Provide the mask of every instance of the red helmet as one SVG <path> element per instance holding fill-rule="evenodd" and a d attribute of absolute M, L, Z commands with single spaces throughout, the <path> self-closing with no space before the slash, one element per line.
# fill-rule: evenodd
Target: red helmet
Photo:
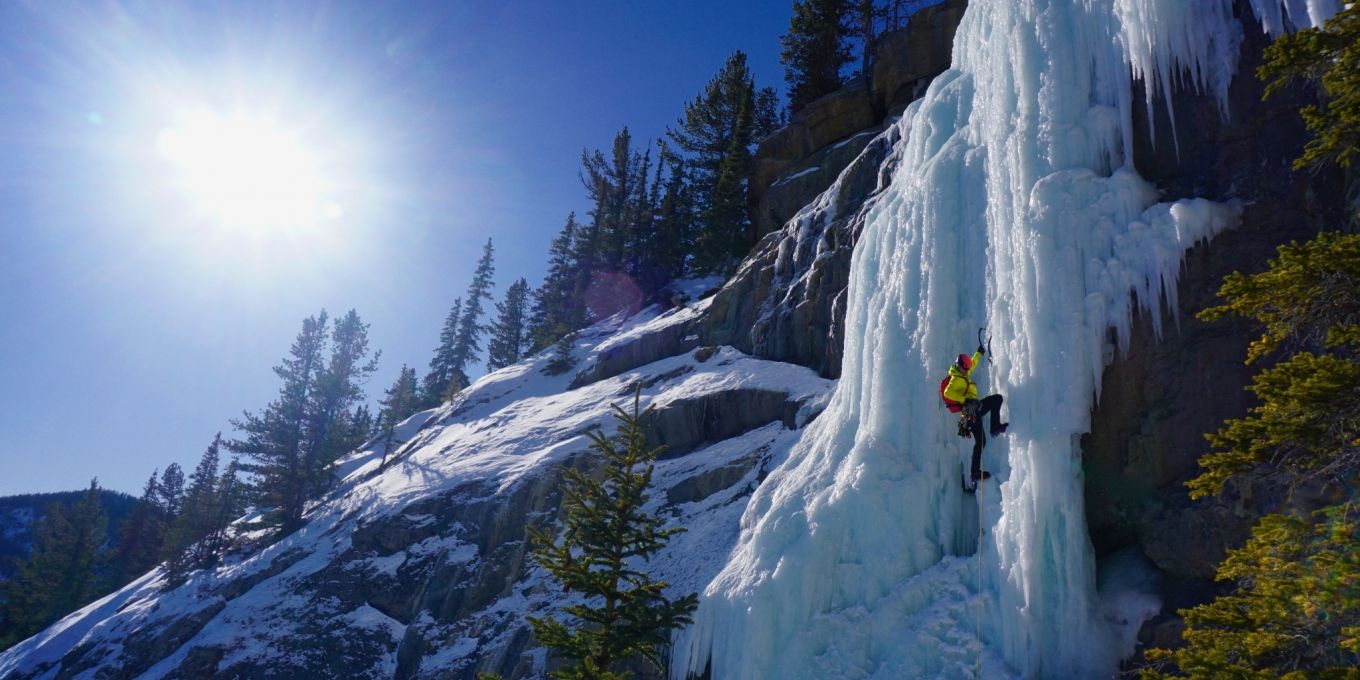
<path fill-rule="evenodd" d="M 959 367 L 965 370 L 970 370 L 972 366 L 972 360 L 970 356 L 966 354 L 960 354 L 957 359 L 957 363 Z"/>

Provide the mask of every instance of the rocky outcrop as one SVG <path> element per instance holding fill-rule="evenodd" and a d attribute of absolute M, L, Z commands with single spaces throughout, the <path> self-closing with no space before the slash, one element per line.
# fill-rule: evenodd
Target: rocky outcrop
<path fill-rule="evenodd" d="M 950 65 L 955 32 L 967 7 L 967 0 L 948 0 L 917 12 L 911 16 L 906 28 L 884 33 L 875 42 L 871 82 L 871 97 L 875 109 L 886 116 L 899 115 L 908 104 L 923 95 L 930 82 Z"/>
<path fill-rule="evenodd" d="M 703 336 L 705 344 L 728 344 L 762 357 L 808 366 L 827 378 L 839 376 L 842 334 L 850 259 L 872 197 L 884 188 L 896 165 L 890 158 L 899 133 L 895 125 L 872 139 L 839 178 L 837 184 L 816 203 L 807 206 L 783 228 L 766 236 L 712 302 Z"/>
<path fill-rule="evenodd" d="M 1141 114 L 1135 119 L 1139 142 L 1134 162 L 1143 175 L 1163 188 L 1167 200 L 1188 196 L 1242 199 L 1245 205 L 1241 225 L 1192 250 L 1186 258 L 1179 286 L 1179 304 L 1162 325 L 1168 329 L 1162 338 L 1155 337 L 1148 314 L 1137 320 L 1129 349 L 1104 371 L 1102 395 L 1083 445 L 1086 466 L 1088 522 L 1099 553 L 1134 544 L 1174 580 L 1209 577 L 1229 546 L 1239 545 L 1256 518 L 1285 504 L 1287 494 L 1264 477 L 1235 483 L 1223 497 L 1191 503 L 1183 484 L 1197 473 L 1197 459 L 1209 450 L 1203 434 L 1217 430 L 1224 419 L 1243 416 L 1253 401 L 1244 388 L 1264 365 L 1243 366 L 1246 345 L 1260 331 L 1243 322 L 1202 323 L 1194 315 L 1214 303 L 1224 276 L 1234 271 L 1260 271 L 1282 242 L 1307 239 L 1320 230 L 1343 223 L 1338 175 L 1294 173 L 1290 166 L 1306 138 L 1297 110 L 1307 97 L 1300 91 L 1261 103 L 1261 83 L 1253 77 L 1267 39 L 1249 19 L 1238 74 L 1230 89 L 1227 117 L 1212 97 L 1181 93 L 1173 97 L 1174 129 L 1165 107 L 1157 106 L 1154 126 Z"/>
<path fill-rule="evenodd" d="M 828 187 L 857 156 L 872 137 L 883 129 L 885 121 L 900 114 L 907 104 L 923 95 L 932 79 L 949 67 L 954 33 L 967 5 L 966 0 L 950 0 L 914 13 L 905 28 L 883 34 L 876 40 L 871 78 L 857 80 L 810 103 L 794 113 L 789 124 L 762 140 L 756 152 L 750 192 L 751 217 L 757 240 L 779 228 Z"/>
<path fill-rule="evenodd" d="M 698 311 L 685 307 L 680 307 L 671 310 L 661 316 L 651 329 L 646 329 L 614 342 L 601 349 L 595 357 L 575 374 L 569 386 L 573 389 L 619 375 L 625 372 L 665 358 L 684 354 L 698 347 L 701 318 Z M 666 317 L 673 315 L 683 318 L 677 323 L 666 323 Z"/>
<path fill-rule="evenodd" d="M 753 163 L 754 167 L 750 187 L 751 218 L 758 239 L 781 226 L 802 207 L 827 188 L 839 173 L 857 154 L 870 135 L 863 137 L 856 147 L 853 137 L 878 129 L 882 117 L 873 105 L 871 92 L 867 84 L 860 80 L 810 103 L 795 113 L 789 123 L 760 142 Z M 850 148 L 841 147 L 840 142 L 850 142 Z"/>

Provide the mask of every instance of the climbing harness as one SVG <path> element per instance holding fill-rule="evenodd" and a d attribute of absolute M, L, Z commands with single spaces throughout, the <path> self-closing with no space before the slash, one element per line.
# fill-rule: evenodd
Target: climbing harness
<path fill-rule="evenodd" d="M 977 422 L 980 403 L 975 400 L 971 400 L 963 405 L 958 421 L 958 436 L 965 439 L 971 439 L 973 426 Z"/>

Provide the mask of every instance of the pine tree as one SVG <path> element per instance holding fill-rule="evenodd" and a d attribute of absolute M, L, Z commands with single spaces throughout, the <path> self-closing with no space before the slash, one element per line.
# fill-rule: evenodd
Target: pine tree
<path fill-rule="evenodd" d="M 488 345 L 488 355 L 487 364 L 488 370 L 495 370 L 518 362 L 526 355 L 530 342 L 527 324 L 529 287 L 525 278 L 520 278 L 507 289 L 504 300 L 496 305 L 498 315 L 496 320 L 490 325 L 491 335 Z"/>
<path fill-rule="evenodd" d="M 491 289 L 494 285 L 494 251 L 492 240 L 488 238 L 464 299 L 462 315 L 459 321 L 453 349 L 453 363 L 455 379 L 448 389 L 447 398 L 467 387 L 470 382 L 467 376 L 467 370 L 478 361 L 481 348 L 480 339 L 486 329 L 481 323 L 485 303 L 491 300 Z"/>
<path fill-rule="evenodd" d="M 615 663 L 642 656 L 664 673 L 663 653 L 673 630 L 689 624 L 698 599 L 695 593 L 671 600 L 663 594 L 669 583 L 653 580 L 641 567 L 666 545 L 669 538 L 684 529 L 662 529 L 663 518 L 644 510 L 653 475 L 653 465 L 662 448 L 646 449 L 643 422 L 653 411 L 639 412 L 640 390 L 635 395 L 631 413 L 615 405 L 614 410 L 621 427 L 613 440 L 596 431 L 590 432 L 592 447 L 603 459 L 603 479 L 597 480 L 575 469 L 567 469 L 562 487 L 562 528 L 560 541 L 549 529 L 529 527 L 535 545 L 535 561 L 569 589 L 585 594 L 587 602 L 565 608 L 575 622 L 574 626 L 552 617 L 528 617 L 536 639 L 559 655 L 575 663 L 553 674 L 564 679 L 622 678 L 626 675 L 610 671 Z"/>
<path fill-rule="evenodd" d="M 744 255 L 754 241 L 749 231 L 746 190 L 751 162 L 751 155 L 748 148 L 752 109 L 754 105 L 753 94 L 748 90 L 739 109 L 735 129 L 738 133 L 733 136 L 701 218 L 703 225 L 694 252 L 694 269 L 701 273 L 717 272 L 724 273 Z"/>
<path fill-rule="evenodd" d="M 575 360 L 572 354 L 577 337 L 577 333 L 565 333 L 553 344 L 551 358 L 542 371 L 548 375 L 559 375 L 571 369 L 575 364 Z"/>
<path fill-rule="evenodd" d="M 420 404 L 415 369 L 403 365 L 395 382 L 385 392 L 385 396 L 380 405 L 379 419 L 380 433 L 384 448 L 383 458 L 379 466 L 383 468 L 393 445 L 396 426 L 420 409 Z"/>
<path fill-rule="evenodd" d="M 303 327 L 290 349 L 290 354 L 274 371 L 283 381 L 278 398 L 269 404 L 259 416 L 245 411 L 241 420 L 233 420 L 233 426 L 244 433 L 244 438 L 227 442 L 228 449 L 249 458 L 241 469 L 255 477 L 257 503 L 268 510 L 267 521 L 278 525 L 285 534 L 299 527 L 310 487 L 305 455 L 309 446 L 307 439 L 317 381 L 322 370 L 328 319 L 324 310 L 318 315 L 304 319 Z"/>
<path fill-rule="evenodd" d="M 1183 634 L 1187 645 L 1177 650 L 1152 649 L 1146 655 L 1160 669 L 1146 668 L 1140 675 L 1145 680 L 1179 677 L 1204 678 L 1325 678 L 1352 679 L 1360 677 L 1360 562 L 1360 529 L 1354 503 L 1323 510 L 1318 520 L 1269 514 L 1258 523 L 1246 545 L 1231 552 L 1217 570 L 1217 580 L 1239 584 L 1236 590 L 1203 605 L 1180 611 L 1188 624 Z"/>
<path fill-rule="evenodd" d="M 116 586 L 126 584 L 148 571 L 158 563 L 165 530 L 164 522 L 159 503 L 159 488 L 157 480 L 157 471 L 153 472 L 145 485 L 143 493 L 120 529 L 118 546 L 112 562 L 116 569 L 113 574 L 113 581 Z"/>
<path fill-rule="evenodd" d="M 660 165 L 665 166 L 666 172 L 657 206 L 655 231 L 656 235 L 655 243 L 651 247 L 654 261 L 663 274 L 666 283 L 685 276 L 694 240 L 696 203 L 694 197 L 694 189 L 689 181 L 685 162 L 681 157 L 670 151 L 663 143 Z"/>
<path fill-rule="evenodd" d="M 216 564 L 227 550 L 231 547 L 230 526 L 240 515 L 246 504 L 246 488 L 239 479 L 240 462 L 234 458 L 218 478 L 217 492 L 213 500 L 210 518 L 205 536 L 200 542 L 196 557 L 197 567 L 210 567 Z"/>
<path fill-rule="evenodd" d="M 593 275 L 599 272 L 616 272 L 622 270 L 633 225 L 630 219 L 633 198 L 639 184 L 645 184 L 646 180 L 643 155 L 633 149 L 631 133 L 626 126 L 616 134 L 608 157 L 600 150 L 589 152 L 583 150 L 581 178 L 592 206 L 590 213 L 591 222 L 587 230 L 587 237 L 578 243 L 584 248 L 574 255 L 582 270 L 578 289 L 581 293 L 593 280 Z M 592 311 L 593 320 L 608 315 L 611 311 Z"/>
<path fill-rule="evenodd" d="M 176 463 L 171 463 L 163 472 L 157 488 L 158 498 L 158 503 L 167 522 L 172 522 L 180 514 L 184 500 L 184 487 L 185 479 L 181 467 Z"/>
<path fill-rule="evenodd" d="M 800 0 L 794 4 L 788 33 L 781 37 L 781 61 L 785 68 L 790 110 L 796 112 L 810 102 L 838 89 L 842 83 L 841 74 L 843 67 L 852 61 L 849 37 L 853 31 L 849 24 L 852 16 L 852 8 L 849 0 Z"/>
<path fill-rule="evenodd" d="M 693 207 L 666 206 L 667 199 L 673 202 L 683 195 L 676 186 L 662 201 L 661 214 L 687 212 L 696 215 L 698 224 L 693 252 L 695 273 L 723 272 L 754 243 L 748 212 L 748 192 L 753 160 L 754 144 L 778 126 L 775 111 L 776 95 L 768 88 L 757 90 L 744 53 L 739 50 L 729 57 L 720 71 L 705 87 L 703 92 L 687 105 L 675 128 L 668 128 L 667 135 L 687 159 L 686 177 L 693 183 L 689 199 L 693 201 Z"/>
<path fill-rule="evenodd" d="M 1296 169 L 1333 164 L 1347 169 L 1360 153 L 1360 68 L 1355 67 L 1360 61 L 1360 4 L 1349 4 L 1320 27 L 1284 34 L 1265 49 L 1265 60 L 1257 75 L 1268 84 L 1264 94 L 1269 97 L 1279 92 L 1291 83 L 1299 80 L 1321 86 L 1321 102 L 1304 107 L 1300 112 L 1308 128 L 1314 135 L 1295 164 Z"/>
<path fill-rule="evenodd" d="M 478 361 L 481 348 L 480 339 L 486 328 L 481 323 L 485 302 L 490 300 L 494 274 L 493 243 L 488 238 L 465 296 L 456 300 L 440 334 L 440 343 L 430 364 L 430 372 L 426 375 L 422 389 L 422 406 L 429 408 L 451 398 L 470 384 L 468 370 Z"/>
<path fill-rule="evenodd" d="M 352 409 L 365 398 L 362 387 L 377 367 L 378 354 L 368 358 L 368 325 L 363 323 L 354 309 L 337 320 L 331 333 L 331 359 L 317 375 L 316 387 L 311 393 L 308 403 L 305 433 L 304 468 L 307 496 L 317 496 L 328 488 L 332 481 L 330 470 L 336 460 L 363 442 L 356 440 Z"/>
<path fill-rule="evenodd" d="M 543 282 L 534 293 L 534 300 L 530 323 L 533 350 L 540 350 L 551 345 L 559 338 L 583 326 L 584 318 L 573 295 L 578 277 L 578 268 L 573 256 L 578 229 L 574 212 L 568 215 L 566 223 L 552 243 L 549 251 L 548 270 Z"/>
<path fill-rule="evenodd" d="M 1307 243 L 1283 245 L 1265 271 L 1254 275 L 1230 274 L 1218 292 L 1224 303 L 1199 314 L 1206 322 L 1233 316 L 1256 321 L 1264 331 L 1248 348 L 1247 363 L 1284 352 L 1290 356 L 1255 376 L 1251 389 L 1262 402 L 1244 418 L 1228 420 L 1209 440 L 1216 450 L 1199 460 L 1204 472 L 1188 483 L 1192 498 L 1221 493 L 1232 478 L 1252 470 L 1285 483 L 1291 489 L 1306 479 L 1322 481 L 1340 499 L 1360 475 L 1360 347 L 1360 235 L 1323 233 Z M 1184 646 L 1176 650 L 1152 649 L 1145 654 L 1152 664 L 1140 674 L 1147 679 L 1187 676 L 1197 678 L 1360 678 L 1360 530 L 1354 516 L 1360 507 L 1353 495 L 1308 517 L 1273 514 L 1259 521 L 1246 545 L 1230 551 L 1216 576 L 1237 586 L 1231 593 L 1178 613 L 1185 617 Z M 1323 83 L 1322 102 L 1302 112 L 1314 134 L 1294 168 L 1346 166 L 1353 160 L 1360 124 L 1360 8 L 1352 4 L 1319 28 L 1281 37 L 1267 49 L 1260 77 L 1268 79 L 1267 98 L 1294 77 Z"/>
<path fill-rule="evenodd" d="M 1262 323 L 1265 332 L 1249 346 L 1248 363 L 1285 350 L 1293 355 L 1257 375 L 1251 389 L 1261 401 L 1245 418 L 1227 420 L 1209 439 L 1216 450 L 1200 459 L 1204 473 L 1188 483 L 1193 498 L 1220 493 L 1233 477 L 1258 470 L 1293 487 L 1304 479 L 1316 479 L 1336 489 L 1354 488 L 1360 469 L 1360 359 L 1360 235 L 1323 234 L 1308 243 L 1283 245 L 1265 272 L 1252 275 L 1231 274 L 1218 293 L 1226 303 L 1200 313 L 1205 321 L 1235 316 Z M 1353 498 L 1308 517 L 1269 514 L 1260 521 L 1245 546 L 1231 550 L 1216 576 L 1237 586 L 1234 591 L 1205 604 L 1180 612 L 1186 619 L 1185 646 L 1176 650 L 1153 649 L 1146 654 L 1155 666 L 1143 671 L 1143 678 L 1188 677 L 1355 677 L 1360 661 L 1360 535 L 1355 518 L 1359 508 Z"/>
<path fill-rule="evenodd" d="M 217 514 L 218 486 L 218 473 L 222 436 L 218 433 L 202 456 L 195 470 L 190 476 L 181 511 L 172 519 L 162 550 L 168 582 L 172 585 L 179 584 L 188 570 L 199 565 L 206 560 L 201 543 L 213 529 Z"/>
<path fill-rule="evenodd" d="M 455 362 L 454 349 L 458 333 L 459 323 L 462 317 L 462 297 L 456 299 L 444 323 L 439 336 L 440 342 L 429 365 L 430 369 L 423 381 L 421 393 L 421 403 L 423 407 L 430 408 L 438 405 L 449 391 L 449 386 L 467 379 L 455 373 Z"/>
<path fill-rule="evenodd" d="M 878 6 L 875 0 L 854 0 L 854 6 L 851 16 L 853 20 L 855 29 L 855 38 L 859 42 L 861 50 L 861 65 L 859 74 L 867 78 L 871 72 L 871 58 L 877 35 L 877 28 L 878 20 L 887 16 L 887 8 Z"/>
<path fill-rule="evenodd" d="M 101 492 L 96 480 L 92 480 L 89 488 L 79 501 L 69 509 L 58 504 L 51 505 L 35 528 L 33 545 L 29 557 L 19 563 L 17 577 L 0 585 L 2 594 L 4 634 L 0 636 L 0 650 L 22 640 L 96 598 L 104 590 L 98 573 L 107 559 L 102 546 L 106 539 L 107 519 L 100 501 Z"/>
<path fill-rule="evenodd" d="M 1189 483 L 1194 498 L 1218 493 L 1229 478 L 1265 463 L 1296 476 L 1317 476 L 1342 483 L 1360 470 L 1360 447 L 1351 433 L 1360 431 L 1360 362 L 1355 359 L 1360 344 L 1360 236 L 1323 233 L 1308 243 L 1282 245 L 1266 271 L 1248 276 L 1237 272 L 1228 276 L 1218 294 L 1227 304 L 1205 310 L 1199 317 L 1210 321 L 1232 316 L 1254 319 L 1264 325 L 1265 333 L 1249 345 L 1248 363 L 1285 348 L 1303 350 L 1256 376 L 1251 390 L 1263 401 L 1247 418 L 1230 420 L 1209 441 L 1219 450 L 1200 459 L 1205 472 Z"/>
<path fill-rule="evenodd" d="M 360 448 L 377 434 L 376 420 L 368 405 L 362 403 L 354 407 L 348 418 L 349 430 L 341 450 L 352 451 Z"/>

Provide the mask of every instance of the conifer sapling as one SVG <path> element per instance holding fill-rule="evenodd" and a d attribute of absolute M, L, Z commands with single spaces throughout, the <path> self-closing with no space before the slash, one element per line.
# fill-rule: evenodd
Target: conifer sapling
<path fill-rule="evenodd" d="M 574 679 L 627 677 L 609 670 L 617 662 L 640 656 L 664 671 L 662 651 L 668 644 L 671 631 L 689 624 L 698 600 L 694 593 L 671 600 L 663 594 L 669 583 L 652 579 L 642 568 L 682 528 L 662 529 L 662 518 L 644 509 L 656 459 L 664 447 L 647 449 L 643 422 L 653 409 L 639 413 L 640 388 L 635 392 L 632 412 L 613 406 L 620 428 L 614 439 L 596 431 L 590 432 L 591 448 L 603 458 L 602 479 L 595 479 L 575 469 L 567 469 L 562 487 L 562 529 L 560 538 L 547 528 L 528 528 L 537 548 L 533 558 L 568 590 L 584 595 L 585 601 L 566 607 L 571 623 L 551 617 L 528 617 L 536 639 L 573 663 L 553 674 L 559 678 Z"/>

